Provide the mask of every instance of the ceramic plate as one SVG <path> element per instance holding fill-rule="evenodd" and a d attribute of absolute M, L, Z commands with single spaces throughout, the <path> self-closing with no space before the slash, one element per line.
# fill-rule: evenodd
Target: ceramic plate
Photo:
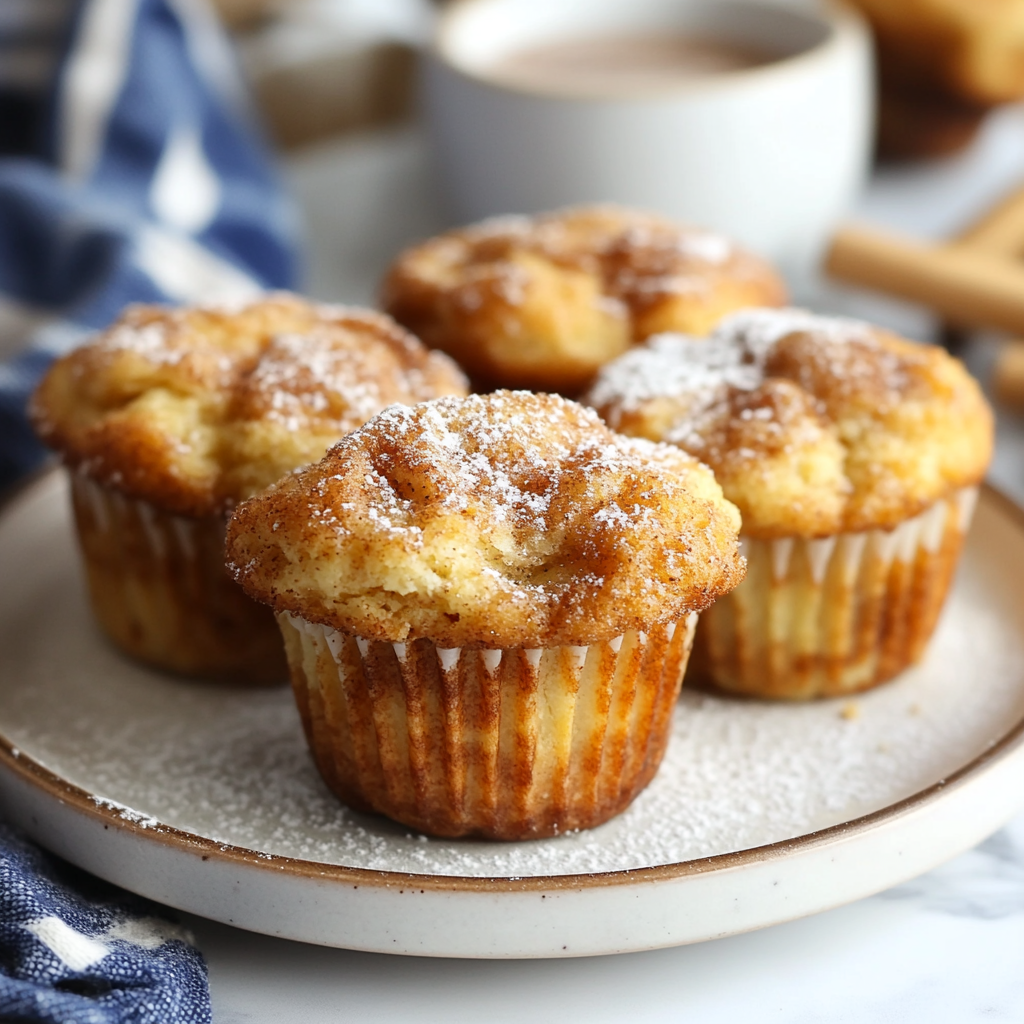
<path fill-rule="evenodd" d="M 491 957 L 557 956 L 620 952 L 704 940 L 788 920 L 860 898 L 927 870 L 996 831 L 1024 802 L 1024 513 L 989 489 L 983 495 L 956 585 L 925 662 L 890 685 L 854 698 L 801 705 L 771 704 L 683 692 L 666 761 L 654 782 L 623 815 L 600 828 L 547 840 L 507 844 L 426 839 L 390 822 L 349 812 L 328 793 L 312 767 L 288 689 L 245 691 L 199 685 L 159 675 L 123 659 L 96 631 L 84 597 L 62 475 L 51 472 L 18 494 L 0 516 L 0 793 L 7 814 L 45 845 L 97 875 L 171 906 L 263 933 L 357 949 L 428 955 Z"/>

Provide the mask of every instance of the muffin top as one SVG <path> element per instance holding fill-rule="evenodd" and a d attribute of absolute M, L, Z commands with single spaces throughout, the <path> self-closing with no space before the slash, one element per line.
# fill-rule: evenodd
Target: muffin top
<path fill-rule="evenodd" d="M 981 481 L 991 456 L 993 421 L 979 387 L 960 363 L 938 347 L 913 343 L 860 322 L 824 318 L 796 310 L 750 310 L 730 316 L 706 341 L 664 334 L 606 367 L 586 398 L 611 426 L 628 434 L 672 442 L 711 466 L 727 497 L 741 509 L 744 533 L 757 537 L 816 536 L 894 526 L 957 489 Z"/>
<path fill-rule="evenodd" d="M 592 411 L 557 396 L 499 392 L 465 399 L 444 398 L 414 407 L 391 406 L 335 445 L 319 463 L 299 471 L 237 508 L 228 526 L 228 565 L 249 595 L 284 611 L 369 639 L 403 642 L 426 638 L 443 647 L 501 648 L 585 645 L 669 621 L 705 607 L 740 581 L 744 567 L 737 548 L 739 517 L 706 467 L 677 448 L 614 434 Z"/>
<path fill-rule="evenodd" d="M 147 500 L 172 513 L 195 517 L 221 513 L 298 466 L 317 460 L 332 443 L 393 402 L 418 402 L 441 395 L 466 393 L 466 379 L 448 357 L 430 351 L 387 317 L 370 311 L 315 304 L 287 294 L 275 294 L 239 309 L 131 306 L 112 327 L 54 364 L 34 395 L 31 412 L 39 437 L 60 453 L 67 464 L 132 497 Z"/>
<path fill-rule="evenodd" d="M 389 271 L 382 288 L 382 307 L 434 348 L 448 352 L 482 385 L 511 386 L 579 393 L 603 364 L 652 334 L 668 330 L 704 334 L 726 313 L 745 306 L 782 304 L 786 296 L 783 282 L 767 264 L 743 251 L 722 236 L 675 224 L 651 215 L 609 206 L 575 208 L 541 216 L 499 218 L 442 235 L 403 252 Z"/>
<path fill-rule="evenodd" d="M 869 19 L 877 39 L 883 80 L 919 91 L 935 90 L 955 101 L 986 106 L 1016 100 L 1024 93 L 1024 61 L 1020 58 L 1024 44 L 1024 4 L 1015 0 L 851 0 Z"/>

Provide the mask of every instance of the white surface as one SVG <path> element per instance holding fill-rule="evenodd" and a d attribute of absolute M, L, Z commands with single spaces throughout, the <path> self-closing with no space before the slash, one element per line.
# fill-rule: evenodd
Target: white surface
<path fill-rule="evenodd" d="M 1024 821 L 1024 817 L 973 851 L 918 880 L 851 906 L 758 932 L 698 945 L 611 957 L 553 961 L 471 962 L 390 957 L 310 947 L 254 936 L 196 919 L 189 921 L 209 961 L 215 1024 L 334 1024 L 341 1021 L 405 1024 L 416 1021 L 452 1024 L 586 1022 L 590 1024 L 820 1024 L 974 1024 L 1024 1021 Z"/>
<path fill-rule="evenodd" d="M 850 701 L 774 705 L 684 692 L 666 762 L 653 783 L 622 816 L 597 829 L 529 843 L 454 842 L 414 836 L 382 819 L 357 815 L 338 805 L 315 776 L 288 690 L 248 692 L 169 680 L 120 658 L 98 635 L 83 595 L 62 474 L 52 474 L 25 492 L 0 518 L 0 576 L 22 583 L 0 592 L 0 727 L 20 766 L 34 762 L 87 795 L 36 788 L 9 768 L 0 773 L 0 797 L 8 817 L 49 848 L 89 871 L 173 906 L 273 935 L 366 950 L 472 957 L 571 956 L 653 948 L 741 932 L 836 906 L 919 874 L 993 832 L 1024 802 L 1024 741 L 959 780 L 957 770 L 986 751 L 1024 717 L 1024 532 L 1017 517 L 983 497 L 952 598 L 926 661 L 899 681 Z M 941 789 L 905 812 L 736 862 L 712 863 L 703 859 L 782 841 L 868 814 L 937 784 Z M 600 885 L 529 877 L 624 871 Z M 510 879 L 480 888 L 455 879 L 441 886 L 406 874 Z M 642 869 L 701 859 L 703 870 L 660 873 Z M 328 865 L 365 870 L 362 876 L 328 871 Z M 282 857 L 315 861 L 310 869 Z"/>
<path fill-rule="evenodd" d="M 802 266 L 815 256 L 863 181 L 871 137 L 871 56 L 867 33 L 859 17 L 838 7 L 807 13 L 761 3 L 683 0 L 475 0 L 441 16 L 436 52 L 425 60 L 424 104 L 433 153 L 449 209 L 464 221 L 508 213 L 533 213 L 584 202 L 614 202 L 653 210 L 723 232 L 784 267 Z M 482 70 L 497 52 L 565 36 L 571 27 L 599 34 L 682 31 L 767 48 L 785 59 L 637 94 L 610 96 L 531 91 L 489 79 Z"/>

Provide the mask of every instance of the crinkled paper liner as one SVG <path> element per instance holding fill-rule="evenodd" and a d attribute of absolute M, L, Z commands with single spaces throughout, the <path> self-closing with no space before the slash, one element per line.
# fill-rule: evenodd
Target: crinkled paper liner
<path fill-rule="evenodd" d="M 949 587 L 976 502 L 978 488 L 966 488 L 892 530 L 842 534 L 821 539 L 788 538 L 772 540 L 742 539 L 741 545 L 748 562 L 747 576 L 737 588 L 702 614 L 695 646 L 693 671 L 726 689 L 758 697 L 793 699 L 840 695 L 867 689 L 889 679 L 920 659 L 933 631 Z"/>
<path fill-rule="evenodd" d="M 692 644 L 697 615 L 586 647 L 493 650 L 443 649 L 424 639 L 405 644 L 367 641 L 286 613 L 277 617 L 284 636 L 295 694 L 315 761 L 326 783 L 343 801 L 358 810 L 377 812 L 432 835 L 524 839 L 594 826 L 622 811 L 654 776 L 667 745 L 673 711 Z"/>
<path fill-rule="evenodd" d="M 165 513 L 149 503 L 126 497 L 80 473 L 71 473 L 73 507 L 94 612 L 107 635 L 128 654 L 157 667 L 209 679 L 247 685 L 283 684 L 288 675 L 281 638 L 270 609 L 249 599 L 228 575 L 224 566 L 224 520 L 220 517 L 192 519 Z"/>

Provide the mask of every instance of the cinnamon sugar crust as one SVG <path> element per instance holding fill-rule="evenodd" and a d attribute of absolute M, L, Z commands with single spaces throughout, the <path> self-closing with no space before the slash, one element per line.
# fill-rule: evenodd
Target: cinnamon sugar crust
<path fill-rule="evenodd" d="M 585 399 L 612 427 L 629 435 L 672 442 L 711 466 L 726 495 L 742 512 L 744 533 L 755 537 L 820 536 L 891 528 L 961 488 L 979 483 L 993 453 L 993 418 L 979 387 L 960 363 L 938 347 L 914 343 L 866 324 L 815 316 L 796 310 L 749 310 L 727 318 L 707 341 L 665 334 L 606 367 Z"/>
<path fill-rule="evenodd" d="M 317 460 L 329 445 L 391 403 L 420 401 L 446 394 L 464 394 L 468 385 L 458 368 L 443 354 L 431 352 L 387 317 L 370 311 L 316 304 L 288 294 L 275 294 L 238 309 L 131 306 L 109 330 L 53 365 L 34 396 L 31 412 L 38 434 L 72 467 L 130 497 L 149 501 L 166 511 L 192 517 L 220 514 L 297 466 Z"/>
<path fill-rule="evenodd" d="M 785 285 L 770 267 L 717 234 L 681 226 L 648 214 L 609 206 L 574 208 L 535 217 L 500 217 L 436 237 L 399 255 L 382 287 L 382 307 L 431 346 L 448 352 L 482 385 L 525 387 L 578 394 L 601 366 L 650 335 L 667 330 L 703 334 L 729 312 L 750 305 L 777 305 L 785 301 Z"/>
<path fill-rule="evenodd" d="M 707 468 L 677 448 L 614 434 L 591 411 L 557 396 L 500 392 L 466 399 L 444 398 L 414 407 L 392 406 L 335 445 L 319 463 L 300 471 L 237 508 L 228 527 L 228 565 L 249 595 L 275 608 L 365 639 L 398 642 L 428 639 L 443 648 L 530 648 L 588 644 L 613 639 L 631 629 L 645 630 L 702 609 L 741 580 L 744 566 L 736 545 L 740 519 Z"/>

